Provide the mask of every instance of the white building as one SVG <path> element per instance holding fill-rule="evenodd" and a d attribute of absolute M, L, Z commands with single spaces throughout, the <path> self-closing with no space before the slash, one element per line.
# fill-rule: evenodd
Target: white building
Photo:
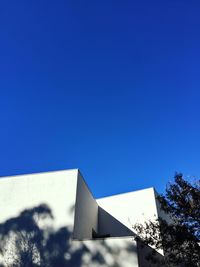
<path fill-rule="evenodd" d="M 79 171 L 79 169 L 61 171 L 6 177 L 0 178 L 0 251 L 2 266 L 16 266 L 20 266 L 16 262 L 23 261 L 23 257 L 31 258 L 34 264 L 22 265 L 26 266 L 83 267 L 89 266 L 122 267 L 144 267 L 152 266 L 145 259 L 146 249 L 141 249 L 140 245 L 134 240 L 135 235 L 132 225 L 135 223 L 142 223 L 149 219 L 156 218 L 161 214 L 155 197 L 156 194 L 153 188 L 146 189 L 112 196 L 99 199 L 95 199 Z"/>

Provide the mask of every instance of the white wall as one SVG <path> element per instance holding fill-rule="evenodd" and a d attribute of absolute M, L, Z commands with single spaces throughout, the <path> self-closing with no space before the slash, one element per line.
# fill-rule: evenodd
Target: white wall
<path fill-rule="evenodd" d="M 137 245 L 135 241 L 133 239 L 129 238 L 107 238 L 109 239 L 102 240 L 84 241 L 83 244 L 88 248 L 88 252 L 86 253 L 82 263 L 81 267 L 86 267 L 90 266 L 95 267 L 117 267 L 115 266 L 122 267 L 139 267 L 138 262 L 137 249 Z M 95 255 L 98 256 L 99 260 L 95 261 L 90 260 L 93 259 L 91 258 L 95 259 Z M 148 267 L 150 266 L 145 265 L 142 267 Z"/>
<path fill-rule="evenodd" d="M 128 193 L 121 194 L 103 198 L 97 199 L 97 203 L 106 211 L 131 230 L 133 230 L 133 224 L 138 223 L 144 223 L 146 220 L 153 219 L 155 215 L 157 217 L 158 213 L 157 212 L 157 208 L 155 198 L 155 193 L 153 188 L 147 188 L 149 189 L 140 190 Z"/>
<path fill-rule="evenodd" d="M 152 221 L 158 218 L 158 212 L 163 215 L 158 206 L 159 205 L 156 199 L 156 194 L 154 188 L 149 188 L 128 193 L 116 195 L 99 199 L 97 201 L 100 207 L 109 213 L 120 222 L 132 231 L 137 234 L 132 226 L 137 223 L 142 224 L 150 220 Z M 112 228 L 112 225 L 107 224 L 107 232 L 109 232 L 109 229 Z M 161 254 L 163 254 L 163 251 L 161 250 L 156 250 Z M 121 236 L 122 231 L 119 231 L 118 236 Z M 117 231 L 115 234 L 117 235 Z"/>
<path fill-rule="evenodd" d="M 92 228 L 100 235 L 109 234 L 113 237 L 120 237 L 131 236 L 133 230 L 132 225 L 135 223 L 142 223 L 157 214 L 157 209 L 155 199 L 155 193 L 153 188 L 113 196 L 95 200 L 79 171 L 77 170 L 69 170 L 43 173 L 0 178 L 0 224 L 6 220 L 19 215 L 23 210 L 35 207 L 42 204 L 48 205 L 54 215 L 53 226 L 56 230 L 62 227 L 67 227 L 72 231 L 74 226 L 73 238 L 77 240 L 83 240 L 92 239 Z M 82 253 L 82 267 L 88 266 L 87 260 L 91 260 L 94 252 L 96 256 L 102 257 L 105 264 L 101 265 L 101 260 L 99 257 L 96 264 L 93 261 L 91 266 L 115 266 L 115 262 L 121 267 L 138 267 L 138 260 L 136 242 L 129 238 L 110 238 L 105 240 L 96 240 L 80 242 L 66 240 L 66 242 L 71 242 L 71 255 L 76 255 L 76 247 L 83 247 Z"/>
<path fill-rule="evenodd" d="M 88 239 L 92 239 L 92 229 L 94 229 L 97 233 L 98 229 L 98 205 L 83 178 L 79 172 L 78 176 L 77 191 L 76 197 L 75 214 L 74 229 L 73 238 L 76 239 L 81 240 Z"/>
<path fill-rule="evenodd" d="M 134 235 L 133 231 L 128 228 L 114 217 L 108 213 L 103 209 L 100 207 L 99 206 L 98 213 L 98 234 L 102 236 L 109 235 L 111 236 L 109 237 L 119 237 L 134 236 Z"/>
<path fill-rule="evenodd" d="M 78 170 L 76 169 L 72 170 L 50 172 L 35 174 L 23 175 L 1 178 L 0 181 L 0 222 L 4 222 L 5 220 L 13 217 L 19 215 L 19 213 L 25 209 L 34 207 L 43 204 L 47 204 L 52 211 L 54 216 L 54 227 L 60 227 L 68 225 L 73 225 L 74 216 L 72 207 L 75 205 L 76 188 L 77 184 Z"/>

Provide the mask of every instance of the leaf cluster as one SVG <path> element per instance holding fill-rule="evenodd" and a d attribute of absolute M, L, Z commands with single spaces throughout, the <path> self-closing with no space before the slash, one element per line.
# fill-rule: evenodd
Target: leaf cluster
<path fill-rule="evenodd" d="M 200 267 L 200 181 L 190 182 L 185 179 L 182 174 L 176 173 L 174 178 L 174 182 L 169 184 L 164 195 L 158 195 L 157 199 L 158 199 L 161 208 L 165 213 L 165 218 L 160 217 L 154 221 L 149 221 L 142 225 L 135 225 L 134 227 L 138 234 L 142 239 L 145 244 L 152 246 L 157 249 L 162 249 L 164 252 L 163 260 L 156 265 L 159 266 L 169 266 Z"/>

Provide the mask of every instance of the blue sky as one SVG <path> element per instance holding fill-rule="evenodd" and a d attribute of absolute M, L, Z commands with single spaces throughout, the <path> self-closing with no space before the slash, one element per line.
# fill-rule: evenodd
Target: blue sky
<path fill-rule="evenodd" d="M 200 177 L 199 155 L 200 151 L 200 15 L 200 2 L 183 0 L 159 1 L 115 1 L 108 0 L 96 1 L 48 0 L 38 1 L 13 0 L 0 2 L 0 154 L 0 176 L 73 168 L 80 169 L 96 197 L 140 189 L 153 186 L 161 193 L 176 170 L 188 175 Z"/>

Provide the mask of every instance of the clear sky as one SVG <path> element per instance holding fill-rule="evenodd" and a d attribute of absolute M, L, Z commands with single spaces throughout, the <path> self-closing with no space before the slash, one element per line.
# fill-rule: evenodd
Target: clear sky
<path fill-rule="evenodd" d="M 42 1 L 13 0 L 0 2 L 0 176 L 73 168 L 79 168 L 96 197 L 104 196 L 154 186 L 161 193 L 176 170 L 188 175 L 200 176 L 200 1 L 176 0 L 139 1 L 127 0 L 76 1 L 72 0 Z"/>

